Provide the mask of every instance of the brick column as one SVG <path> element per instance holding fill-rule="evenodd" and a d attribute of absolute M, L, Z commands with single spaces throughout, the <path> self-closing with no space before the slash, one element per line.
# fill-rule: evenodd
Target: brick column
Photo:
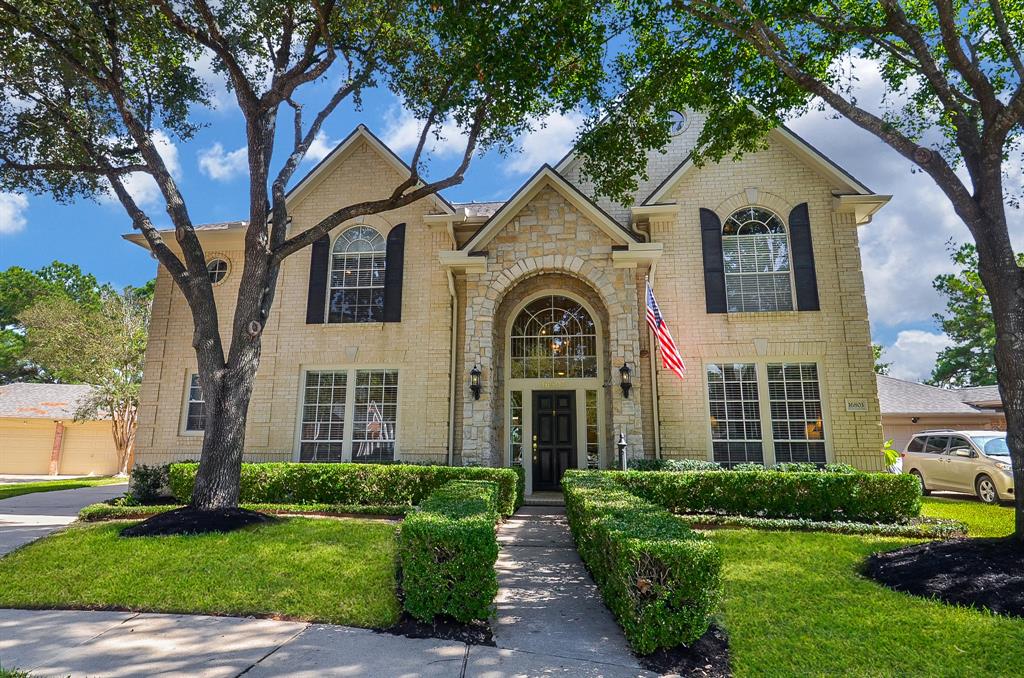
<path fill-rule="evenodd" d="M 61 459 L 64 430 L 64 426 L 62 421 L 56 421 L 49 468 L 49 475 L 57 475 L 59 472 Z"/>

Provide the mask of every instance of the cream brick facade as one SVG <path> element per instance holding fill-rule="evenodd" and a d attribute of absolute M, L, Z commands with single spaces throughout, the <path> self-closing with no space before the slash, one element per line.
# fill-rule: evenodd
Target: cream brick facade
<path fill-rule="evenodd" d="M 263 355 L 250 408 L 245 456 L 253 460 L 297 460 L 304 373 L 316 369 L 388 368 L 399 371 L 396 457 L 403 460 L 499 465 L 508 463 L 507 329 L 514 313 L 538 293 L 564 293 L 586 306 L 599 326 L 599 375 L 586 383 L 539 381 L 526 389 L 575 388 L 598 391 L 602 466 L 615 463 L 614 439 L 624 433 L 630 456 L 709 458 L 711 442 L 705 365 L 715 362 L 813 362 L 818 364 L 828 459 L 880 470 L 881 431 L 856 225 L 865 220 L 862 202 L 885 201 L 862 190 L 851 201 L 851 184 L 791 141 L 772 139 L 767 149 L 740 160 L 677 172 L 702 121 L 697 118 L 664 154 L 651 154 L 650 177 L 638 193 L 638 203 L 660 185 L 665 187 L 659 205 L 629 208 L 605 202 L 593 206 L 572 158 L 540 172 L 492 217 L 467 204 L 453 210 L 435 198 L 361 221 L 385 235 L 396 225 L 406 223 L 402 322 L 353 324 L 306 324 L 311 255 L 309 248 L 284 261 L 275 304 L 263 335 Z M 808 203 L 821 310 L 710 315 L 705 308 L 699 208 L 712 209 L 723 221 L 734 209 L 754 204 L 776 212 L 783 219 L 799 204 Z M 188 382 L 195 369 L 189 308 L 163 268 L 158 273 L 137 440 L 137 463 L 152 464 L 199 456 L 202 435 L 183 431 Z M 385 195 L 402 177 L 402 167 L 361 127 L 291 193 L 292 230 L 303 230 L 346 203 Z M 689 370 L 684 381 L 661 369 L 651 374 L 651 346 L 644 316 L 644 276 L 648 275 Z M 215 291 L 224 336 L 229 332 L 244 227 L 199 230 L 209 257 L 227 259 L 232 269 Z M 623 398 L 617 370 L 624 362 L 633 369 L 634 392 Z M 467 383 L 474 364 L 482 368 L 481 397 L 474 400 Z M 766 439 L 772 438 L 768 412 L 762 412 Z"/>

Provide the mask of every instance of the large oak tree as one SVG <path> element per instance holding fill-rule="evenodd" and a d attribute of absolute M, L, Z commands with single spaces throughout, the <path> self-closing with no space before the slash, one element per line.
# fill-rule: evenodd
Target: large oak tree
<path fill-rule="evenodd" d="M 644 150 L 666 146 L 668 139 L 668 112 L 675 107 L 705 111 L 713 122 L 702 129 L 694 156 L 696 163 L 759 149 L 769 129 L 814 105 L 826 107 L 883 141 L 933 180 L 970 231 L 976 245 L 980 278 L 989 294 L 995 325 L 995 355 L 1000 391 L 1005 404 L 1016 494 L 1016 536 L 1024 542 L 1024 363 L 1024 273 L 1011 244 L 1007 216 L 1008 206 L 1020 204 L 1024 117 L 1024 4 L 1001 0 L 622 0 L 620 17 L 629 28 L 629 46 L 618 56 L 613 70 L 619 86 L 602 125 L 595 120 L 581 142 L 585 172 L 595 179 L 600 190 L 614 196 L 626 197 L 644 170 Z M 867 69 L 878 69 L 884 96 L 864 97 L 858 82 Z"/>
<path fill-rule="evenodd" d="M 206 404 L 206 426 L 192 506 L 200 511 L 237 506 L 246 420 L 254 377 L 260 361 L 262 331 L 272 310 L 281 262 L 353 217 L 393 210 L 460 183 L 473 156 L 486 148 L 505 148 L 535 120 L 550 112 L 597 99 L 606 26 L 592 17 L 593 6 L 584 0 L 495 1 L 411 0 L 0 0 L 0 188 L 43 193 L 65 200 L 112 191 L 188 303 L 194 324 L 193 342 Z M 191 111 L 210 96 L 194 65 L 208 55 L 235 98 L 243 120 L 247 151 L 248 209 L 241 278 L 229 336 L 222 336 L 202 245 L 196 233 L 189 202 L 159 152 L 157 134 L 187 141 L 197 129 Z M 308 230 L 289 234 L 286 189 L 325 121 L 345 102 L 359 104 L 361 93 L 370 87 L 389 88 L 423 124 L 408 177 L 379 196 L 342 206 Z M 428 179 L 429 149 L 442 124 L 451 119 L 466 137 L 460 163 L 444 176 Z M 155 179 L 177 242 L 165 242 L 151 215 L 134 198 L 125 179 L 140 172 Z"/>

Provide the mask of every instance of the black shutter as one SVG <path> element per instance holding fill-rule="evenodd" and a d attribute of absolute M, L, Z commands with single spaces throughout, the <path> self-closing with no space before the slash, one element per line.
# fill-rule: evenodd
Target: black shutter
<path fill-rule="evenodd" d="M 820 310 L 810 226 L 808 206 L 806 202 L 794 207 L 789 216 L 789 224 L 797 307 L 798 311 L 815 311 Z"/>
<path fill-rule="evenodd" d="M 330 238 L 326 235 L 312 243 L 308 289 L 306 324 L 323 324 L 326 304 L 328 270 Z"/>
<path fill-rule="evenodd" d="M 399 224 L 390 231 L 387 238 L 386 251 L 385 285 L 383 318 L 384 322 L 399 322 L 401 318 L 403 275 L 404 261 L 405 224 Z"/>
<path fill-rule="evenodd" d="M 706 306 L 708 313 L 727 313 L 727 308 L 722 241 L 722 234 L 721 223 L 716 213 L 704 208 L 700 208 L 700 216 L 701 236 L 703 257 L 705 286 Z"/>

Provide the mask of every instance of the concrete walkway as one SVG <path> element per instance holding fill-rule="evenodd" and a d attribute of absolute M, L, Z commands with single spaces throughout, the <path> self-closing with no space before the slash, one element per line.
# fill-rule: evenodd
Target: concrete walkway
<path fill-rule="evenodd" d="M 499 527 L 501 548 L 497 568 L 500 589 L 496 599 L 497 613 L 493 629 L 497 647 L 510 650 L 543 654 L 569 661 L 593 662 L 604 666 L 604 676 L 634 676 L 643 674 L 620 629 L 601 599 L 600 594 L 576 552 L 566 520 L 564 507 L 526 506 Z"/>
<path fill-rule="evenodd" d="M 0 556 L 74 522 L 80 509 L 87 505 L 107 500 L 125 494 L 128 484 L 119 484 L 26 494 L 0 500 Z"/>

